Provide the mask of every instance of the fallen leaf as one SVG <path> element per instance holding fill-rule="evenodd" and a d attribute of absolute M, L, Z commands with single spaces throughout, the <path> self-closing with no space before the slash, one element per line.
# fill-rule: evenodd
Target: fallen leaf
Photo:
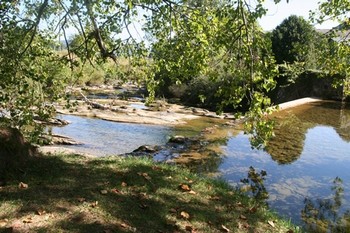
<path fill-rule="evenodd" d="M 152 169 L 153 170 L 157 171 L 158 170 L 162 170 L 162 168 L 158 166 L 153 166 Z"/>
<path fill-rule="evenodd" d="M 184 211 L 183 210 L 180 214 L 182 218 L 187 219 L 191 218 L 190 217 L 189 213 L 188 213 Z"/>
<path fill-rule="evenodd" d="M 230 228 L 229 230 L 226 226 L 222 225 L 221 226 L 222 231 L 226 232 L 230 232 Z"/>
<path fill-rule="evenodd" d="M 137 174 L 143 177 L 147 180 L 151 180 L 151 177 L 147 174 L 149 173 L 142 173 L 141 172 L 137 173 Z"/>
<path fill-rule="evenodd" d="M 268 221 L 268 223 L 271 227 L 275 228 L 275 225 L 273 221 Z"/>
<path fill-rule="evenodd" d="M 212 196 L 211 198 L 210 196 L 210 200 L 212 200 L 216 201 L 220 200 L 220 197 L 216 196 Z"/>
<path fill-rule="evenodd" d="M 96 208 L 98 204 L 98 201 L 95 201 L 91 203 L 90 206 L 91 207 Z"/>
<path fill-rule="evenodd" d="M 142 200 L 146 200 L 150 198 L 149 197 L 146 192 L 142 192 L 138 194 L 137 197 Z"/>
<path fill-rule="evenodd" d="M 120 226 L 124 228 L 130 228 L 130 226 L 126 223 L 121 223 Z"/>
<path fill-rule="evenodd" d="M 192 190 L 187 193 L 194 195 L 198 194 L 194 191 Z"/>
<path fill-rule="evenodd" d="M 186 179 L 188 183 L 192 184 L 193 182 L 194 181 L 190 179 L 186 177 L 185 176 L 185 181 Z"/>
<path fill-rule="evenodd" d="M 9 220 L 5 218 L 5 219 L 0 220 L 0 227 L 3 227 L 7 225 L 8 221 Z"/>
<path fill-rule="evenodd" d="M 247 217 L 243 215 L 240 215 L 239 219 L 240 218 L 242 220 L 247 220 Z"/>
<path fill-rule="evenodd" d="M 85 202 L 86 200 L 86 199 L 82 197 L 79 197 L 77 198 L 78 202 Z"/>
<path fill-rule="evenodd" d="M 244 206 L 241 202 L 237 202 L 236 205 L 238 207 L 243 207 Z"/>
<path fill-rule="evenodd" d="M 168 211 L 171 213 L 177 213 L 177 210 L 173 208 L 172 208 Z"/>
<path fill-rule="evenodd" d="M 28 188 L 28 184 L 21 182 L 20 182 L 18 186 L 20 189 L 27 189 Z"/>
<path fill-rule="evenodd" d="M 32 223 L 32 221 L 33 221 L 31 217 L 29 217 L 25 219 L 24 218 L 23 223 Z"/>
<path fill-rule="evenodd" d="M 35 212 L 37 213 L 36 214 L 40 216 L 45 214 L 47 212 L 44 210 L 39 210 Z"/>
<path fill-rule="evenodd" d="M 185 184 L 180 184 L 179 187 L 179 189 L 185 192 L 191 191 L 191 189 L 189 185 Z"/>
<path fill-rule="evenodd" d="M 187 225 L 186 227 L 185 225 L 185 230 L 192 233 L 197 233 L 197 229 L 193 228 L 193 226 Z"/>
<path fill-rule="evenodd" d="M 117 189 L 115 188 L 110 190 L 112 191 L 111 192 L 115 193 L 119 193 L 121 192 Z"/>
<path fill-rule="evenodd" d="M 138 206 L 142 209 L 147 209 L 148 207 L 149 206 L 145 204 L 141 204 Z"/>
<path fill-rule="evenodd" d="M 247 223 L 244 223 L 238 222 L 238 228 L 241 229 L 249 229 L 250 227 L 251 226 Z"/>
<path fill-rule="evenodd" d="M 126 182 L 122 182 L 121 185 L 122 187 L 126 187 L 127 185 L 127 183 Z"/>
<path fill-rule="evenodd" d="M 257 212 L 257 207 L 253 207 L 248 210 L 250 211 L 248 212 L 253 213 Z"/>
<path fill-rule="evenodd" d="M 99 192 L 103 195 L 109 194 L 108 193 L 108 191 L 106 190 L 102 190 Z"/>

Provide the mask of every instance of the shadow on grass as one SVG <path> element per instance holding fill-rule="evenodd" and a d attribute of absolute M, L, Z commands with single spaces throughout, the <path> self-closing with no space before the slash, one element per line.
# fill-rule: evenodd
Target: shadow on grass
<path fill-rule="evenodd" d="M 185 232 L 197 230 L 201 232 L 223 232 L 226 227 L 234 231 L 250 232 L 256 229 L 273 232 L 277 229 L 273 229 L 266 223 L 272 215 L 267 215 L 265 209 L 252 200 L 233 192 L 226 184 L 205 179 L 189 173 L 185 170 L 163 164 L 157 164 L 145 159 L 122 159 L 115 157 L 99 159 L 92 159 L 76 156 L 52 156 L 37 157 L 29 161 L 27 169 L 20 180 L 13 181 L 7 186 L 0 188 L 0 220 L 6 219 L 5 224 L 0 225 L 0 230 L 7 230 L 33 232 Z M 22 190 L 18 186 L 19 181 L 28 184 L 28 188 Z M 189 188 L 178 188 L 185 183 Z"/>

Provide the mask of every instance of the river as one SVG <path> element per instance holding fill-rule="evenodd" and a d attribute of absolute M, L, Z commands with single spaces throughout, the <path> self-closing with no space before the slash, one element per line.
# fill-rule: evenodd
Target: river
<path fill-rule="evenodd" d="M 279 214 L 297 224 L 304 225 L 306 229 L 313 231 L 315 226 L 313 223 L 322 224 L 325 231 L 338 227 L 344 227 L 338 224 L 350 224 L 350 108 L 334 102 L 315 102 L 278 113 L 274 117 L 277 123 L 275 132 L 276 138 L 269 142 L 268 147 L 262 150 L 252 149 L 249 140 L 249 136 L 238 130 L 227 129 L 227 126 L 218 127 L 225 131 L 223 140 L 214 145 L 220 156 L 213 158 L 214 162 L 197 164 L 194 170 L 210 174 L 214 174 L 238 188 L 244 185 L 241 181 L 246 176 L 251 166 L 259 175 L 262 170 L 266 172 L 265 180 L 261 187 L 267 190 L 268 196 L 266 200 L 269 206 Z M 170 136 L 179 132 L 186 134 L 186 129 L 174 129 L 167 127 L 118 123 L 86 118 L 70 116 L 61 116 L 65 119 L 72 122 L 69 126 L 54 128 L 53 132 L 67 135 L 85 143 L 85 145 L 76 147 L 84 150 L 95 151 L 100 155 L 120 154 L 131 151 L 145 144 L 165 144 Z M 190 123 L 188 130 L 192 135 L 194 131 Z M 198 125 L 204 126 L 196 120 Z"/>

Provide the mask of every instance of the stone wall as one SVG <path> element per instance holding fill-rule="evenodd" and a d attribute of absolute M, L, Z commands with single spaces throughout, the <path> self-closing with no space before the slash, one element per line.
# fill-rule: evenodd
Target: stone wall
<path fill-rule="evenodd" d="M 335 88 L 333 85 L 334 82 L 341 80 L 341 77 L 334 76 L 330 77 L 324 77 L 319 73 L 310 71 L 306 71 L 297 78 L 294 83 L 292 82 L 289 83 L 282 79 L 282 78 L 278 80 L 276 89 L 271 93 L 271 98 L 274 104 L 277 104 L 298 99 L 308 97 L 315 97 L 324 99 L 335 100 L 341 100 L 343 97 L 343 87 L 339 87 Z"/>

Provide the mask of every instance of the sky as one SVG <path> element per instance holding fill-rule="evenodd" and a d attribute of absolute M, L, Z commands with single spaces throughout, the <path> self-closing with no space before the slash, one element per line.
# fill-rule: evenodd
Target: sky
<path fill-rule="evenodd" d="M 310 10 L 316 10 L 318 7 L 318 2 L 327 0 L 289 0 L 288 4 L 286 0 L 281 0 L 281 2 L 277 4 L 274 3 L 274 0 L 266 0 L 264 5 L 268 10 L 267 15 L 260 19 L 259 23 L 262 27 L 264 31 L 271 31 L 277 27 L 283 20 L 287 18 L 291 15 L 295 15 L 302 16 L 306 19 L 308 19 Z M 131 32 L 137 40 L 143 40 L 144 34 L 141 29 L 141 25 L 135 23 L 135 25 L 129 28 Z M 338 23 L 332 21 L 328 21 L 322 25 L 313 25 L 318 29 L 330 29 L 338 25 Z M 72 30 L 68 29 L 68 34 L 71 35 L 76 33 L 76 30 L 72 28 Z M 125 29 L 122 35 L 123 40 L 129 36 Z M 248 0 L 253 3 L 256 0 Z"/>
<path fill-rule="evenodd" d="M 303 16 L 306 19 L 308 19 L 310 10 L 316 10 L 318 7 L 318 2 L 323 0 L 289 0 L 288 4 L 286 0 L 281 0 L 281 3 L 275 4 L 273 0 L 266 0 L 264 5 L 268 10 L 268 14 L 258 21 L 262 27 L 266 31 L 270 31 L 277 27 L 284 19 L 291 15 Z M 337 23 L 333 21 L 329 21 L 321 25 L 313 25 L 318 29 L 329 29 L 337 25 Z"/>

